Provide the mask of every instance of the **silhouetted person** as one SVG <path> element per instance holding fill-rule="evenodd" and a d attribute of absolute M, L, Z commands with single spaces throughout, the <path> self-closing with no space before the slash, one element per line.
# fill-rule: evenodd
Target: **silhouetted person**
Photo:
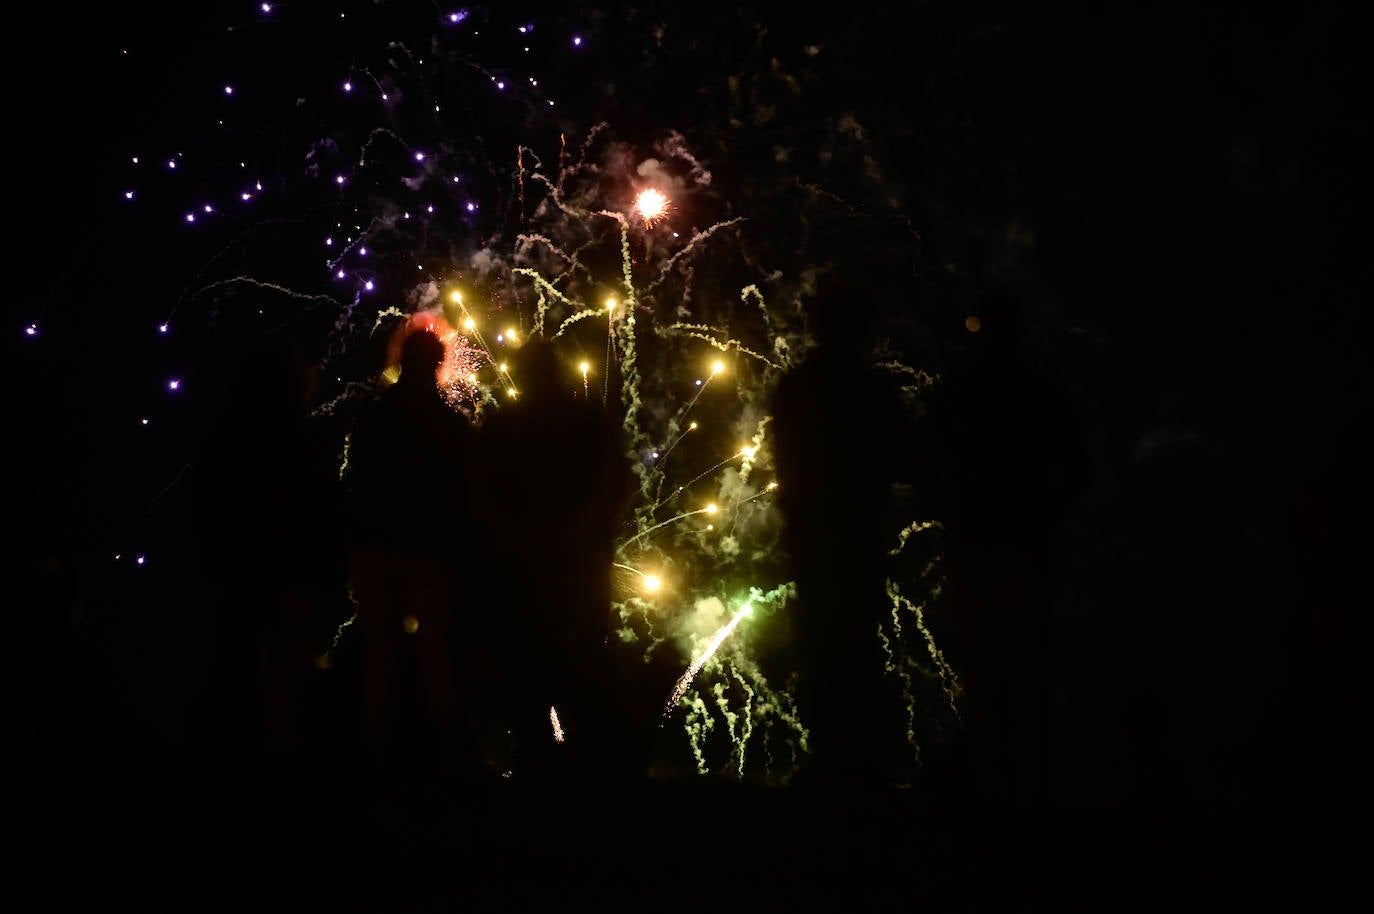
<path fill-rule="evenodd" d="M 812 757 L 805 777 L 818 786 L 887 786 L 894 775 L 894 733 L 901 733 L 895 721 L 884 715 L 884 659 L 877 634 L 887 612 L 885 564 L 891 524 L 887 522 L 892 483 L 898 480 L 903 406 L 895 390 L 874 372 L 859 320 L 843 310 L 849 299 L 837 288 L 819 300 L 813 312 L 815 333 L 820 345 L 780 380 L 773 399 L 774 456 L 779 486 L 777 497 L 784 521 L 784 539 L 798 587 L 796 625 L 801 673 L 798 688 L 799 711 L 809 728 Z"/>
<path fill-rule="evenodd" d="M 193 725 L 215 742 L 243 741 L 240 748 L 288 747 L 297 740 L 304 679 L 311 667 L 307 632 L 329 598 L 335 564 L 332 474 L 328 453 L 308 423 L 308 409 L 317 387 L 314 369 L 295 345 L 284 339 L 226 342 L 211 360 L 205 394 L 205 433 L 190 475 L 210 609 L 210 652 L 205 665 L 210 683 Z"/>
<path fill-rule="evenodd" d="M 577 772 L 589 776 L 638 775 L 639 753 L 625 748 L 636 726 L 652 732 L 653 721 L 627 722 L 613 680 L 610 574 L 616 534 L 630 495 L 630 472 L 620 432 L 601 406 L 585 399 L 547 341 L 532 338 L 512 359 L 511 371 L 519 394 L 491 415 L 479 432 L 479 476 L 484 514 L 494 525 L 492 570 L 501 596 L 491 607 L 503 620 L 502 650 L 505 660 L 517 777 Z M 557 744 L 550 709 L 556 709 L 565 742 Z"/>
<path fill-rule="evenodd" d="M 473 432 L 466 419 L 446 403 L 437 387 L 436 373 L 445 353 L 443 343 L 431 332 L 416 329 L 403 341 L 399 379 L 359 416 L 350 435 L 348 455 L 354 545 L 349 570 L 364 647 L 362 680 L 365 730 L 374 762 L 396 761 L 392 750 L 419 737 L 438 742 L 439 760 L 450 768 L 476 764 L 470 690 L 464 688 L 462 663 L 455 669 L 455 652 L 463 648 L 455 618 L 460 600 L 458 559 L 462 541 L 471 535 L 463 485 L 468 477 Z M 428 724 L 417 731 L 410 729 L 402 702 L 412 655 L 418 663 L 423 713 L 418 715 Z"/>
<path fill-rule="evenodd" d="M 953 648 L 965 691 L 962 715 L 970 785 L 980 799 L 1023 812 L 1042 804 L 1051 785 L 1053 675 L 1057 667 L 1052 625 L 1056 584 L 1056 539 L 1067 511 L 1087 477 L 1087 452 L 1083 428 L 1048 356 L 1047 346 L 1032 335 L 1020 301 L 1001 294 L 983 298 L 965 340 L 967 347 L 934 388 L 920 430 L 921 483 L 933 514 L 945 525 L 944 598 L 958 635 Z"/>

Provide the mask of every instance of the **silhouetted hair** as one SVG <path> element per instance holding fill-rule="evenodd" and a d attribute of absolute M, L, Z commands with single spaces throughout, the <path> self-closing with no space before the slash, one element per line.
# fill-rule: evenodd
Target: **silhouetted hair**
<path fill-rule="evenodd" d="M 402 378 L 416 379 L 411 375 L 425 375 L 432 376 L 444 359 L 445 348 L 443 343 L 433 332 L 421 330 L 411 333 L 402 344 L 401 360 Z"/>
<path fill-rule="evenodd" d="M 557 396 L 562 389 L 559 380 L 562 370 L 562 364 L 552 344 L 543 338 L 533 337 L 526 342 L 511 359 L 512 374 L 518 389 L 523 397 L 534 397 Z"/>

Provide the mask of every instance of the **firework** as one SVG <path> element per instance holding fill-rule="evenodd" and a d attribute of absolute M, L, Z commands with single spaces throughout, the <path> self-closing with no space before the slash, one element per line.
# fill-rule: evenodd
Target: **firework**
<path fill-rule="evenodd" d="M 669 200 L 664 194 L 656 189 L 650 188 L 637 193 L 634 210 L 643 220 L 646 226 L 651 226 L 658 220 L 664 217 L 669 207 Z"/>
<path fill-rule="evenodd" d="M 705 649 L 689 666 L 687 670 L 677 682 L 664 709 L 663 715 L 665 719 L 678 704 L 706 662 L 710 660 L 743 619 L 752 613 L 751 605 L 746 603 L 713 637 Z"/>
<path fill-rule="evenodd" d="M 446 348 L 436 380 L 448 404 L 468 412 L 498 409 L 521 391 L 506 358 L 536 335 L 553 342 L 589 401 L 591 368 L 601 360 L 601 403 L 620 417 L 637 483 L 635 498 L 616 544 L 618 588 L 611 611 L 626 668 L 635 669 L 656 652 L 670 653 L 670 674 L 687 665 L 666 700 L 664 719 L 678 708 L 698 768 L 785 774 L 806 753 L 807 731 L 786 688 L 791 672 L 777 619 L 793 596 L 775 501 L 771 449 L 766 435 L 770 397 L 778 380 L 811 344 L 806 334 L 804 265 L 773 256 L 764 272 L 746 247 L 744 207 L 711 189 L 711 175 L 671 130 L 654 145 L 656 176 L 647 178 L 646 157 L 598 123 L 572 146 L 523 108 L 508 115 L 515 134 L 495 152 L 476 147 L 471 123 L 449 123 L 439 104 L 408 121 L 397 99 L 433 99 L 444 86 L 537 102 L 536 111 L 553 106 L 552 79 L 489 73 L 438 41 L 422 56 L 398 43 L 387 48 L 388 72 L 351 64 L 335 75 L 350 114 L 322 141 L 314 135 L 274 137 L 291 156 L 278 163 L 264 155 L 205 185 L 226 187 L 227 200 L 188 201 L 173 214 L 186 232 L 202 232 L 240 218 L 239 234 L 208 258 L 157 328 L 233 291 L 270 296 L 288 305 L 293 316 L 330 312 L 318 368 L 332 383 L 314 417 L 326 422 L 396 378 L 401 339 L 418 330 L 434 332 Z M 300 292 L 277 283 L 231 274 L 256 244 L 277 252 L 273 226 L 305 220 L 310 248 L 299 255 L 322 291 Z M 914 647 L 936 664 L 938 677 L 958 694 L 952 670 L 937 650 L 921 609 L 933 598 L 929 591 L 913 602 L 894 589 L 890 643 L 896 668 Z M 203 163 L 168 149 L 159 176 L 193 177 Z M 539 135 L 560 137 L 556 168 L 526 144 Z M 379 374 L 363 354 L 385 331 L 391 349 Z M 915 619 L 921 644 L 904 644 L 901 618 Z M 347 432 L 339 431 L 340 477 L 347 474 Z M 691 211 L 704 229 L 675 224 L 677 213 Z M 730 638 L 746 616 L 753 617 L 748 638 Z M 548 710 L 555 740 L 564 738 L 555 707 Z M 915 383 L 929 376 L 888 360 Z M 346 621 L 335 632 L 331 652 L 352 627 Z M 179 377 L 166 388 L 191 395 Z M 741 607 L 722 623 L 727 604 Z"/>

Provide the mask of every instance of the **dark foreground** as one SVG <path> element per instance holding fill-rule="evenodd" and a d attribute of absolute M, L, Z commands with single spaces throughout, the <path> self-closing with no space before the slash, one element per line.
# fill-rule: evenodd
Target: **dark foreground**
<path fill-rule="evenodd" d="M 475 904 L 519 911 L 554 906 L 608 910 L 656 908 L 735 910 L 1107 910 L 1293 902 L 1311 910 L 1354 909 L 1359 892 L 1358 851 L 1345 837 L 1276 820 L 1259 805 L 1247 822 L 1205 814 L 1017 814 L 915 789 L 838 791 L 799 787 L 758 789 L 692 780 L 635 787 L 524 787 L 511 780 L 476 785 L 433 775 L 369 772 L 336 760 L 206 762 L 178 754 L 122 751 L 87 759 L 13 766 L 5 772 L 8 910 L 178 910 L 449 911 Z"/>

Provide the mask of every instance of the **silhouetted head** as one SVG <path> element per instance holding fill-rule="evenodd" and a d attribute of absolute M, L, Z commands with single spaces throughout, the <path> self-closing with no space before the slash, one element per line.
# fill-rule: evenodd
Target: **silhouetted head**
<path fill-rule="evenodd" d="M 563 366 L 551 343 L 539 337 L 531 337 L 511 358 L 511 374 L 521 399 L 528 401 L 542 401 L 563 396 L 567 387 L 563 382 Z"/>
<path fill-rule="evenodd" d="M 425 379 L 433 381 L 438 368 L 444 359 L 445 349 L 443 342 L 432 332 L 424 330 L 418 330 L 411 333 L 403 343 L 400 362 L 402 379 L 412 384 Z"/>

